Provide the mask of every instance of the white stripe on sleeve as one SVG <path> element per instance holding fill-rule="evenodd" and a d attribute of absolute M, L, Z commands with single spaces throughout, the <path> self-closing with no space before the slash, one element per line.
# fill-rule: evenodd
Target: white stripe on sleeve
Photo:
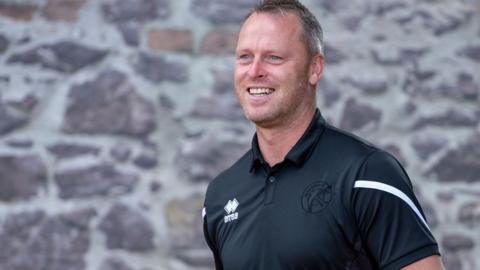
<path fill-rule="evenodd" d="M 202 212 L 202 219 L 205 218 L 206 214 L 206 209 L 207 208 L 203 207 Z"/>
<path fill-rule="evenodd" d="M 380 182 L 372 181 L 361 180 L 357 180 L 356 182 L 355 180 L 354 188 L 361 188 L 374 189 L 386 192 L 391 194 L 399 198 L 409 205 L 410 207 L 420 219 L 426 227 L 430 230 L 429 226 L 424 218 L 421 214 L 419 210 L 410 198 L 404 193 L 400 190 L 394 187 Z"/>

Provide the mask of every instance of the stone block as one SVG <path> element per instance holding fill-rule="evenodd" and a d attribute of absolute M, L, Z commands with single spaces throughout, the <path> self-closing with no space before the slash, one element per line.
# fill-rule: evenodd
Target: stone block
<path fill-rule="evenodd" d="M 107 55 L 107 51 L 93 48 L 71 41 L 60 41 L 52 44 L 41 45 L 32 49 L 11 55 L 7 60 L 7 63 L 11 64 L 15 63 L 19 63 L 27 65 L 40 65 L 44 68 L 66 73 L 73 73 L 89 65 L 95 64 L 101 60 Z"/>
<path fill-rule="evenodd" d="M 455 252 L 468 251 L 473 249 L 475 245 L 474 241 L 472 240 L 471 236 L 468 236 L 461 234 L 456 233 L 456 234 L 451 233 L 451 234 L 444 235 L 441 242 L 441 246 L 448 252 Z"/>
<path fill-rule="evenodd" d="M 137 58 L 134 64 L 134 68 L 137 73 L 146 79 L 155 83 L 158 83 L 163 81 L 184 82 L 188 79 L 188 68 L 186 64 L 176 61 L 168 60 L 162 56 L 151 55 L 153 54 L 140 53 Z"/>
<path fill-rule="evenodd" d="M 193 0 L 191 6 L 193 13 L 199 16 L 208 20 L 213 23 L 218 24 L 228 23 L 239 24 L 247 14 L 252 7 L 258 2 L 254 0 Z"/>
<path fill-rule="evenodd" d="M 170 5 L 168 0 L 102 0 L 102 11 L 106 20 L 111 22 L 120 23 L 129 21 L 144 22 L 151 21 L 157 18 L 167 18 L 170 14 Z"/>
<path fill-rule="evenodd" d="M 31 4 L 11 3 L 0 3 L 0 16 L 8 17 L 15 20 L 22 21 L 31 21 L 33 17 L 35 12 L 37 11 L 38 7 L 39 6 Z"/>
<path fill-rule="evenodd" d="M 475 229 L 479 229 L 480 227 L 480 203 L 478 200 L 473 202 L 468 202 L 462 205 L 458 213 L 458 221 L 462 224 L 469 228 Z"/>
<path fill-rule="evenodd" d="M 451 109 L 446 112 L 430 116 L 422 116 L 417 120 L 415 122 L 412 127 L 413 130 L 416 130 L 424 128 L 428 126 L 449 127 L 475 127 L 480 122 L 480 118 L 474 113 L 468 113 Z"/>
<path fill-rule="evenodd" d="M 155 248 L 153 243 L 154 237 L 154 230 L 152 224 L 138 211 L 124 204 L 116 203 L 101 221 L 98 228 L 104 233 L 107 238 L 107 247 L 110 249 L 121 249 L 136 252 L 144 252 L 153 250 Z"/>
<path fill-rule="evenodd" d="M 1 33 L 0 36 L 0 54 L 2 54 L 6 51 L 9 46 L 10 43 L 6 36 L 2 35 Z"/>
<path fill-rule="evenodd" d="M 480 135 L 476 134 L 473 138 L 458 147 L 447 152 L 427 173 L 436 175 L 437 179 L 441 182 L 480 182 Z"/>
<path fill-rule="evenodd" d="M 234 141 L 221 141 L 208 135 L 206 136 L 195 137 L 186 140 L 179 152 L 177 153 L 176 160 L 177 167 L 182 175 L 188 179 L 194 181 L 210 181 L 222 171 L 226 169 L 230 166 L 247 151 L 249 145 L 243 145 Z"/>
<path fill-rule="evenodd" d="M 100 149 L 96 147 L 85 145 L 78 144 L 74 143 L 66 143 L 60 142 L 55 144 L 48 147 L 47 148 L 48 151 L 52 154 L 58 159 L 66 159 L 76 157 L 83 155 L 87 155 L 89 154 L 94 155 L 98 155 L 100 151 Z"/>
<path fill-rule="evenodd" d="M 2 135 L 6 134 L 27 124 L 30 118 L 29 115 L 27 115 L 12 108 L 12 106 L 9 106 L 5 104 L 0 101 L 0 135 Z"/>
<path fill-rule="evenodd" d="M 361 129 L 368 125 L 377 126 L 382 118 L 382 112 L 379 110 L 367 104 L 359 103 L 355 98 L 350 98 L 345 102 L 344 109 L 342 119 L 340 125 L 341 128 L 351 131 Z"/>
<path fill-rule="evenodd" d="M 49 20 L 56 21 L 65 21 L 70 22 L 75 21 L 78 17 L 78 12 L 86 2 L 86 0 L 48 0 L 47 4 L 42 8 L 43 13 L 45 17 Z"/>
<path fill-rule="evenodd" d="M 4 155 L 0 157 L 0 201 L 9 202 L 17 200 L 24 200 L 29 199 L 37 195 L 41 189 L 45 190 L 47 186 L 47 170 L 45 164 L 38 156 L 32 155 L 16 156 Z"/>
<path fill-rule="evenodd" d="M 457 52 L 459 55 L 464 56 L 475 62 L 480 62 L 480 45 L 470 45 L 461 49 Z"/>
<path fill-rule="evenodd" d="M 218 55 L 227 54 L 234 54 L 236 48 L 237 38 L 238 33 L 227 30 L 221 29 L 214 29 L 206 34 L 203 39 L 201 45 L 200 51 L 204 54 Z"/>
<path fill-rule="evenodd" d="M 182 52 L 191 53 L 193 50 L 193 37 L 192 33 L 190 29 L 161 28 L 163 29 L 153 29 L 148 32 L 148 47 L 154 51 L 161 51 Z"/>
<path fill-rule="evenodd" d="M 102 164 L 80 169 L 72 169 L 60 172 L 56 172 L 55 177 L 55 181 L 59 189 L 59 195 L 62 199 L 85 198 L 89 198 L 97 196 L 119 195 L 129 193 L 134 189 L 139 179 L 137 175 L 120 172 L 111 165 L 103 164 Z"/>
<path fill-rule="evenodd" d="M 5 270 L 15 270 L 19 269 L 28 270 L 46 269 L 53 270 L 86 270 L 85 256 L 90 244 L 88 225 L 80 227 L 75 225 L 76 219 L 68 213 L 64 213 L 71 218 L 66 220 L 62 215 L 48 217 L 42 212 L 38 211 L 36 212 L 24 212 L 7 216 L 2 229 L 0 229 L 0 238 L 3 244 L 0 250 L 0 269 Z M 83 218 L 79 223 L 86 224 L 90 223 L 90 218 Z"/>
<path fill-rule="evenodd" d="M 431 155 L 444 148 L 448 145 L 448 139 L 444 137 L 436 135 L 429 135 L 427 136 L 423 136 L 421 137 L 417 136 L 412 138 L 411 144 L 417 155 L 423 160 L 427 160 Z"/>
<path fill-rule="evenodd" d="M 128 46 L 137 47 L 140 43 L 140 36 L 142 29 L 141 25 L 139 23 L 135 22 L 125 22 L 123 23 L 119 23 L 118 22 L 117 27 L 121 34 L 125 42 Z"/>
<path fill-rule="evenodd" d="M 68 133 L 107 134 L 113 134 L 145 137 L 156 128 L 154 104 L 139 95 L 133 85 L 129 83 L 128 78 L 124 74 L 114 70 L 107 70 L 102 72 L 93 80 L 77 85 L 72 86 L 68 95 L 68 102 L 63 125 L 63 130 Z"/>

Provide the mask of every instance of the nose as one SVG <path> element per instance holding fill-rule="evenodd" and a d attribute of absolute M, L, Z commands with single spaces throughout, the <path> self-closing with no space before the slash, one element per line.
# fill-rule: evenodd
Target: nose
<path fill-rule="evenodd" d="M 254 79 L 258 78 L 262 78 L 266 76 L 266 72 L 263 65 L 262 61 L 257 56 L 252 62 L 248 70 L 248 76 Z"/>

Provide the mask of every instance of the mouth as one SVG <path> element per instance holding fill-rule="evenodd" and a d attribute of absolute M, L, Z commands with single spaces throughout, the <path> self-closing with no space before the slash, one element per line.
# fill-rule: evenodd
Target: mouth
<path fill-rule="evenodd" d="M 264 96 L 269 95 L 275 91 L 276 90 L 272 88 L 262 87 L 249 87 L 248 89 L 247 87 L 247 92 L 252 96 Z"/>

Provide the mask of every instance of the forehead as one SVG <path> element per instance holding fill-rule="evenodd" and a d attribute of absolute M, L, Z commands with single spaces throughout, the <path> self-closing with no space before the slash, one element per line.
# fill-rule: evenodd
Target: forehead
<path fill-rule="evenodd" d="M 245 39 L 254 39 L 258 41 L 267 39 L 268 40 L 274 41 L 278 39 L 287 39 L 291 42 L 299 40 L 303 30 L 298 16 L 292 12 L 278 13 L 254 12 L 244 23 L 239 34 L 239 46 Z"/>

